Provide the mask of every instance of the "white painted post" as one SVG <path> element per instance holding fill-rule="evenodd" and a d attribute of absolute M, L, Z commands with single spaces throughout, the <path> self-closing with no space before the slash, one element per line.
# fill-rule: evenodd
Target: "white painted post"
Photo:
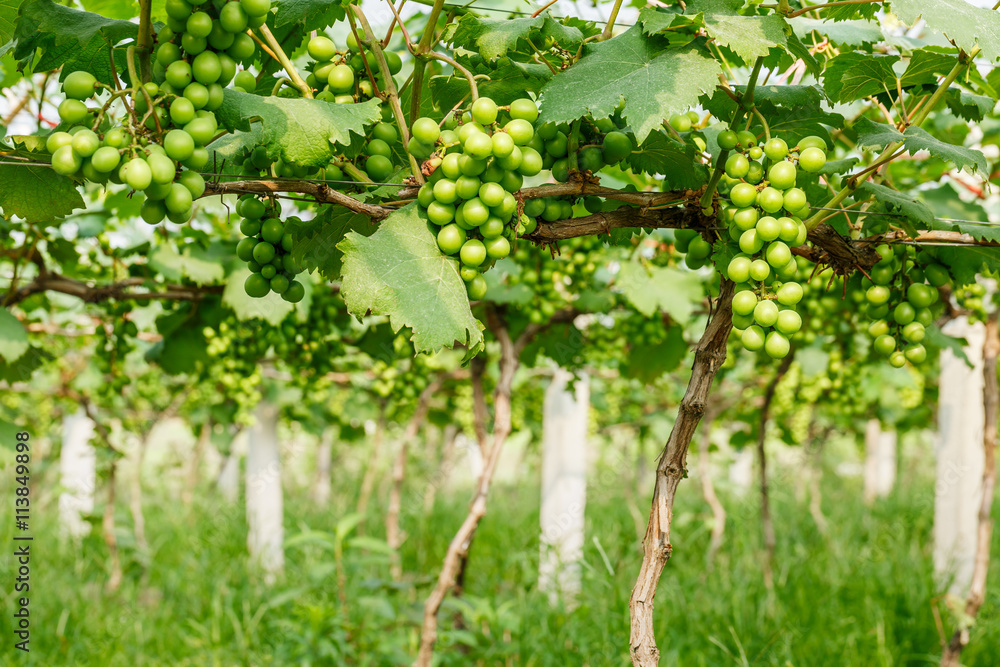
<path fill-rule="evenodd" d="M 885 497 L 891 493 L 895 482 L 896 470 L 897 433 L 893 430 L 889 431 L 883 431 L 879 420 L 874 418 L 869 420 L 866 426 L 865 437 L 864 498 L 866 503 L 871 504 L 878 498 Z"/>
<path fill-rule="evenodd" d="M 752 447 L 744 447 L 735 453 L 734 459 L 729 468 L 729 480 L 737 496 L 744 496 L 749 490 L 753 484 L 754 476 L 754 451 Z"/>
<path fill-rule="evenodd" d="M 580 561 L 583 553 L 586 494 L 587 443 L 589 400 L 589 379 L 584 374 L 575 382 L 575 392 L 570 392 L 567 386 L 573 375 L 558 368 L 545 394 L 543 413 L 543 447 L 541 513 L 541 555 L 539 569 L 539 589 L 548 593 L 549 603 L 555 605 L 561 601 L 570 609 L 577 607 L 577 597 L 581 589 Z"/>
<path fill-rule="evenodd" d="M 96 453 L 90 441 L 95 431 L 95 425 L 81 408 L 75 413 L 65 415 L 63 419 L 63 442 L 60 457 L 60 474 L 62 490 L 58 501 L 61 531 L 63 535 L 76 539 L 86 536 L 91 531 L 91 524 L 82 517 L 93 513 L 95 504 L 94 497 L 96 485 Z"/>
<path fill-rule="evenodd" d="M 250 431 L 247 458 L 246 483 L 246 507 L 248 527 L 248 547 L 251 559 L 263 570 L 266 584 L 273 583 L 282 572 L 284 563 L 283 544 L 283 499 L 277 430 L 278 407 L 265 400 L 260 403 L 256 411 L 256 422 Z"/>
<path fill-rule="evenodd" d="M 244 446 L 247 439 L 246 430 L 242 430 L 233 438 L 229 453 L 226 457 L 216 479 L 216 486 L 223 499 L 230 504 L 235 504 L 239 497 L 240 475 L 240 461 L 244 452 Z"/>
<path fill-rule="evenodd" d="M 937 479 L 935 493 L 934 547 L 934 564 L 936 576 L 942 583 L 950 581 L 949 592 L 964 596 L 969 586 L 974 566 L 978 524 L 977 515 L 981 497 L 984 462 L 983 442 L 983 347 L 985 340 L 985 326 L 980 323 L 971 324 L 963 317 L 948 323 L 944 328 L 946 334 L 965 338 L 968 344 L 964 351 L 972 364 L 972 368 L 946 348 L 942 353 L 939 392 L 939 440 L 937 446 Z"/>

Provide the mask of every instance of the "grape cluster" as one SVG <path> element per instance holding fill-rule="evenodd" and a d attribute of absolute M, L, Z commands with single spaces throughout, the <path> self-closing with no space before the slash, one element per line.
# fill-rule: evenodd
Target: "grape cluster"
<path fill-rule="evenodd" d="M 244 284 L 247 295 L 259 299 L 273 291 L 289 302 L 294 303 L 301 301 L 305 293 L 303 285 L 293 278 L 303 271 L 290 254 L 293 243 L 292 234 L 284 229 L 286 224 L 279 216 L 280 210 L 273 201 L 263 201 L 252 195 L 244 195 L 239 198 L 236 209 L 241 218 L 240 229 L 244 237 L 237 245 L 237 257 L 246 262 L 251 272 Z"/>
<path fill-rule="evenodd" d="M 731 239 L 738 244 L 740 252 L 731 259 L 725 271 L 728 278 L 737 284 L 732 306 L 734 327 L 739 331 L 745 350 L 756 351 L 762 349 L 772 358 L 783 358 L 790 350 L 789 338 L 802 328 L 802 319 L 795 309 L 803 295 L 802 285 L 794 280 L 800 268 L 789 249 L 806 241 L 807 231 L 801 217 L 807 217 L 808 203 L 804 190 L 795 187 L 798 167 L 809 172 L 817 171 L 826 163 L 825 142 L 819 137 L 806 138 L 791 152 L 783 139 L 773 138 L 760 147 L 753 132 L 727 130 L 719 134 L 719 146 L 726 150 L 734 150 L 725 163 L 725 175 L 728 180 L 729 205 L 723 211 Z M 706 239 L 694 237 L 687 242 L 687 252 L 698 262 L 706 261 L 712 249 Z"/>
<path fill-rule="evenodd" d="M 532 299 L 525 308 L 531 322 L 538 324 L 546 322 L 560 309 L 570 304 L 581 291 L 592 285 L 597 266 L 594 258 L 604 245 L 597 237 L 589 236 L 568 239 L 560 243 L 558 255 L 550 256 L 548 252 L 534 252 L 532 246 L 521 244 L 513 255 L 519 270 L 503 277 L 508 286 L 525 285 L 531 289 Z"/>
<path fill-rule="evenodd" d="M 976 321 L 985 322 L 987 315 L 987 311 L 983 299 L 986 295 L 986 289 L 982 284 L 976 283 L 956 288 L 953 294 L 959 307 L 963 310 L 968 312 L 968 317 L 970 321 Z"/>
<path fill-rule="evenodd" d="M 469 298 L 477 301 L 485 296 L 486 284 L 482 274 L 496 260 L 509 256 L 520 218 L 512 225 L 519 204 L 513 194 L 521 189 L 524 176 L 533 176 L 542 170 L 542 157 L 528 145 L 535 136 L 534 123 L 538 116 L 537 106 L 530 99 L 519 99 L 501 110 L 491 98 L 479 97 L 462 116 L 450 115 L 443 132 L 432 118 L 420 117 L 413 123 L 408 152 L 421 159 L 431 158 L 432 174 L 418 192 L 418 203 L 435 229 L 439 248 L 446 255 L 457 255 L 461 262 L 460 273 L 466 284 Z"/>
<path fill-rule="evenodd" d="M 227 311 L 227 317 L 213 327 L 205 327 L 202 333 L 207 342 L 207 354 L 211 361 L 200 365 L 200 375 L 202 380 L 215 390 L 210 395 L 223 402 L 232 404 L 233 421 L 246 424 L 252 420 L 252 412 L 261 399 L 260 385 L 263 379 L 259 361 L 271 346 L 261 327 L 257 327 L 251 322 L 244 323 L 237 320 L 235 316 Z"/>
<path fill-rule="evenodd" d="M 319 91 L 316 95 L 316 99 L 343 104 L 348 104 L 373 98 L 375 94 L 372 84 L 367 76 L 366 61 L 372 73 L 376 75 L 376 82 L 381 89 L 385 89 L 385 80 L 378 71 L 374 55 L 360 47 L 352 32 L 347 38 L 347 51 L 338 50 L 333 41 L 322 35 L 313 38 L 308 42 L 307 51 L 314 60 L 309 66 L 310 72 L 305 81 L 312 88 Z M 402 69 L 402 61 L 399 54 L 385 49 L 383 53 L 391 76 L 396 74 Z"/>
<path fill-rule="evenodd" d="M 912 248 L 898 246 L 894 249 L 883 243 L 876 248 L 881 260 L 871 268 L 870 279 L 865 279 L 862 285 L 868 306 L 866 313 L 871 320 L 867 331 L 874 339 L 873 348 L 878 354 L 888 357 L 890 364 L 897 368 L 904 366 L 907 360 L 918 365 L 927 359 L 927 351 L 921 343 L 925 337 L 925 328 L 934 321 L 933 307 L 939 300 L 938 286 L 946 284 L 949 279 L 947 271 L 925 254 L 916 253 Z"/>

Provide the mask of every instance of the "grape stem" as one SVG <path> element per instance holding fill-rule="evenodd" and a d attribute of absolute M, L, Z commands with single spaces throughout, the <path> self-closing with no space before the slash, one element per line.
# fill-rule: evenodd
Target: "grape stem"
<path fill-rule="evenodd" d="M 396 121 L 399 126 L 404 148 L 408 145 L 410 135 L 406 120 L 400 104 L 398 92 L 383 51 L 365 15 L 358 5 L 352 3 L 351 10 L 357 17 L 361 24 L 380 71 L 385 81 L 386 93 L 391 110 Z M 424 179 L 417 160 L 406 150 L 412 172 L 418 183 L 423 184 Z"/>
<path fill-rule="evenodd" d="M 306 99 L 313 99 L 313 95 L 312 90 L 309 86 L 301 77 L 293 64 L 283 50 L 278 42 L 275 38 L 266 24 L 262 24 L 258 29 L 271 48 L 271 54 L 282 66 L 288 74 L 290 79 Z"/>
<path fill-rule="evenodd" d="M 277 55 L 270 49 L 266 43 L 262 40 L 250 29 L 248 29 L 247 33 L 260 48 L 271 57 L 275 60 L 279 60 Z M 262 67 L 261 75 L 263 75 L 263 69 Z"/>
<path fill-rule="evenodd" d="M 764 130 L 765 137 L 765 141 L 769 141 L 771 137 L 769 126 L 766 121 L 764 117 L 758 109 L 754 106 L 752 110 L 757 117 L 761 124 Z"/>
<path fill-rule="evenodd" d="M 729 127 L 735 127 L 745 112 L 754 109 L 754 95 L 757 80 L 759 76 L 763 61 L 763 57 L 758 57 L 751 72 L 745 91 L 741 94 L 736 94 L 740 97 L 740 102 L 735 111 Z M 729 151 L 722 149 L 719 154 L 714 170 L 705 191 L 701 197 L 700 204 L 703 209 L 711 206 L 713 198 L 724 171 L 725 164 Z"/>
<path fill-rule="evenodd" d="M 360 55 L 368 78 L 372 85 L 373 91 L 373 95 L 383 100 L 383 95 L 380 90 L 363 48 L 360 48 Z M 369 32 L 364 40 L 358 34 L 354 16 L 349 12 L 347 16 L 350 26 L 351 32 L 355 40 L 359 45 L 363 45 L 369 42 L 373 42 L 377 41 L 373 34 Z"/>
<path fill-rule="evenodd" d="M 99 111 L 91 128 L 95 132 L 97 131 L 104 116 L 112 103 L 116 99 L 123 97 L 128 94 L 134 92 L 131 88 L 116 91 L 112 94 Z"/>
<path fill-rule="evenodd" d="M 434 0 L 423 34 L 414 54 L 415 58 L 409 119 L 411 124 L 416 120 L 420 113 L 420 107 L 421 95 L 427 61 L 425 54 L 430 52 L 435 41 L 437 21 L 444 5 L 444 0 Z"/>
<path fill-rule="evenodd" d="M 126 50 L 126 59 L 130 80 L 134 88 L 140 90 L 145 99 L 148 108 L 148 112 L 151 113 L 155 124 L 157 136 L 162 135 L 162 129 L 160 125 L 159 118 L 156 113 L 152 98 L 139 78 L 136 68 L 135 59 L 135 46 L 129 46 Z M 139 129 L 145 125 L 145 117 L 142 122 Z"/>
<path fill-rule="evenodd" d="M 577 155 L 579 147 L 580 127 L 582 119 L 578 119 L 571 124 L 570 133 L 568 140 L 568 144 L 569 172 L 578 171 L 578 160 Z"/>
<path fill-rule="evenodd" d="M 905 142 L 895 141 L 885 147 L 881 154 L 872 165 L 850 178 L 842 189 L 830 200 L 823 207 L 832 208 L 838 207 L 863 182 L 869 177 L 874 170 L 898 157 L 902 152 L 897 153 Z M 912 126 L 919 126 L 924 122 L 946 93 L 951 84 L 971 63 L 980 50 L 979 47 L 974 47 L 970 53 L 961 55 L 958 62 L 946 76 L 937 89 L 912 119 Z M 818 211 L 804 222 L 808 230 L 812 231 L 822 220 L 824 211 Z"/>
<path fill-rule="evenodd" d="M 601 35 L 600 40 L 603 41 L 609 39 L 613 36 L 613 28 L 622 4 L 622 0 L 616 0 L 607 23 Z"/>
<path fill-rule="evenodd" d="M 151 10 L 152 0 L 140 0 L 139 32 L 136 45 L 136 51 L 138 52 L 140 68 L 143 83 L 149 82 L 151 79 L 150 57 L 152 52 L 152 27 Z"/>

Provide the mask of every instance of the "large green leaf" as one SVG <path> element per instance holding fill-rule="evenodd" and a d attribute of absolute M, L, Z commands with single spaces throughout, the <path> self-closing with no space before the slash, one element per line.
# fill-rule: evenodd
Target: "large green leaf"
<path fill-rule="evenodd" d="M 858 133 L 858 145 L 862 147 L 886 147 L 889 143 L 902 141 L 905 148 L 912 154 L 922 150 L 928 151 L 931 155 L 954 163 L 958 168 L 985 174 L 989 173 L 985 156 L 979 151 L 948 143 L 938 139 L 919 127 L 911 126 L 904 133 L 900 133 L 893 127 L 886 124 L 875 123 L 865 118 L 860 118 L 853 127 Z"/>
<path fill-rule="evenodd" d="M 717 61 L 698 48 L 664 49 L 662 38 L 645 36 L 638 24 L 611 40 L 587 45 L 583 56 L 576 64 L 552 78 L 543 90 L 542 122 L 561 122 L 572 121 L 589 113 L 596 119 L 609 117 L 625 98 L 624 116 L 640 143 L 672 113 L 683 111 L 697 104 L 699 96 L 715 87 L 721 68 Z"/>
<path fill-rule="evenodd" d="M 937 76 L 947 74 L 958 61 L 956 54 L 943 52 L 938 49 L 928 48 L 915 50 L 912 54 L 906 69 L 900 79 L 901 85 L 906 87 L 924 84 L 933 84 L 937 82 Z"/>
<path fill-rule="evenodd" d="M 282 0 L 275 3 L 274 22 L 275 28 L 280 29 L 297 22 L 302 22 L 304 31 L 309 31 L 322 29 L 344 19 L 345 11 L 338 0 Z"/>
<path fill-rule="evenodd" d="M 876 56 L 851 52 L 839 55 L 828 62 L 823 78 L 825 90 L 834 101 L 847 102 L 895 90 L 896 76 L 892 66 L 899 61 L 899 56 Z"/>
<path fill-rule="evenodd" d="M 394 331 L 407 327 L 413 331 L 412 342 L 417 352 L 432 352 L 456 343 L 467 345 L 471 353 L 479 350 L 483 341 L 481 328 L 471 311 L 464 283 L 458 273 L 457 263 L 453 259 L 443 256 L 438 248 L 435 236 L 415 204 L 411 204 L 388 216 L 370 238 L 350 232 L 339 245 L 344 254 L 341 292 L 350 312 L 359 317 L 369 312 L 387 316 Z"/>
<path fill-rule="evenodd" d="M 623 264 L 616 278 L 616 284 L 637 310 L 648 317 L 659 311 L 667 312 L 677 323 L 686 323 L 694 308 L 703 298 L 703 286 L 701 280 L 696 273 L 684 271 L 669 267 L 644 266 L 636 262 L 628 262 Z"/>
<path fill-rule="evenodd" d="M 549 17 L 500 19 L 483 18 L 469 12 L 459 20 L 454 29 L 448 37 L 448 41 L 453 45 L 477 52 L 485 59 L 491 61 L 506 55 L 509 51 L 522 50 L 528 50 L 527 40 L 531 40 L 536 46 L 550 38 L 562 48 L 569 51 L 577 50 L 584 37 L 583 33 L 577 28 L 560 23 Z"/>
<path fill-rule="evenodd" d="M 907 24 L 912 25 L 921 17 L 931 30 L 944 34 L 958 46 L 969 52 L 978 44 L 984 56 L 992 61 L 1000 57 L 1000 14 L 987 8 L 977 7 L 964 0 L 892 0 L 892 11 Z"/>
<path fill-rule="evenodd" d="M 28 381 L 31 377 L 32 373 L 48 360 L 52 358 L 52 355 L 37 347 L 31 347 L 15 361 L 10 362 L 0 359 L 0 379 L 11 383 Z"/>
<path fill-rule="evenodd" d="M 48 167 L 0 165 L 0 212 L 5 217 L 18 216 L 29 222 L 47 222 L 67 215 L 75 209 L 85 207 L 84 202 L 73 181 L 67 177 L 58 174 Z"/>
<path fill-rule="evenodd" d="M 14 34 L 16 45 L 14 52 L 15 58 L 30 60 L 37 52 L 41 53 L 35 66 L 37 70 L 49 70 L 65 65 L 63 74 L 80 69 L 90 71 L 101 81 L 107 83 L 111 82 L 110 53 L 111 47 L 126 39 L 134 39 L 138 32 L 138 25 L 129 21 L 107 18 L 98 14 L 77 10 L 57 4 L 49 0 L 27 0 L 21 7 Z M 123 54 L 118 53 L 116 59 L 118 71 L 123 72 Z"/>
<path fill-rule="evenodd" d="M 379 100 L 373 99 L 361 104 L 335 104 L 319 100 L 266 97 L 226 89 L 223 105 L 215 112 L 221 126 L 232 131 L 237 130 L 250 131 L 252 119 L 260 119 L 263 127 L 262 141 L 267 148 L 268 156 L 308 166 L 319 166 L 327 164 L 337 151 L 337 146 L 350 146 L 352 133 L 363 137 L 366 127 L 380 120 Z"/>
<path fill-rule="evenodd" d="M 24 0 L 0 0 L 0 46 L 6 44 L 14 35 L 16 21 L 19 7 Z"/>
<path fill-rule="evenodd" d="M 342 266 L 342 252 L 337 246 L 349 231 L 368 237 L 378 229 L 368 217 L 339 206 L 329 206 L 313 219 L 300 222 L 290 219 L 285 229 L 293 235 L 294 243 L 291 251 L 293 258 L 304 268 L 310 271 L 319 270 L 320 274 L 328 279 L 335 280 L 340 277 Z"/>
<path fill-rule="evenodd" d="M 743 0 L 704 0 L 692 5 L 700 11 L 704 11 L 704 22 L 707 33 L 718 43 L 731 49 L 746 62 L 750 63 L 757 57 L 767 55 L 772 48 L 785 46 L 787 24 L 783 17 L 776 14 L 744 16 L 735 12 L 745 4 Z"/>
<path fill-rule="evenodd" d="M 18 319 L 6 309 L 0 308 L 0 357 L 8 362 L 17 361 L 29 348 L 27 331 Z"/>

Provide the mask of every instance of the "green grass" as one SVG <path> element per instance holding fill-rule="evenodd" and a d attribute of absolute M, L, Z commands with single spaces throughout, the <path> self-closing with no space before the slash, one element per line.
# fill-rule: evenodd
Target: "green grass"
<path fill-rule="evenodd" d="M 467 498 L 460 494 L 439 499 L 433 517 L 421 517 L 420 501 L 404 513 L 406 583 L 395 584 L 388 579 L 388 558 L 377 549 L 346 548 L 348 619 L 342 616 L 331 540 L 302 540 L 287 549 L 287 577 L 271 589 L 247 571 L 243 510 L 206 504 L 187 513 L 173 498 L 148 497 L 147 530 L 155 555 L 145 568 L 124 528 L 121 533 L 126 580 L 118 594 L 105 595 L 106 549 L 97 533 L 78 546 L 61 545 L 54 531 L 55 506 L 38 510 L 32 553 L 32 653 L 14 652 L 9 634 L 0 648 L 0 664 L 126 666 L 336 665 L 407 666 L 415 653 L 422 603 L 451 534 L 464 514 Z M 664 573 L 657 597 L 657 634 L 665 665 L 887 666 L 936 664 L 940 650 L 932 607 L 940 607 L 930 562 L 933 487 L 929 481 L 902 483 L 895 496 L 868 509 L 861 501 L 857 483 L 826 475 L 824 491 L 831 532 L 820 536 L 804 505 L 796 500 L 787 479 L 778 480 L 773 494 L 778 541 L 775 591 L 763 587 L 760 566 L 758 518 L 754 494 L 742 501 L 722 494 L 730 515 L 725 544 L 712 571 L 705 571 L 704 555 L 708 539 L 707 512 L 694 481 L 683 483 L 675 517 L 674 554 Z M 582 605 L 572 613 L 550 607 L 535 587 L 538 556 L 537 489 L 496 487 L 488 516 L 475 538 L 463 601 L 449 600 L 442 616 L 439 665 L 511 665 L 545 667 L 627 665 L 628 598 L 639 563 L 639 543 L 625 502 L 609 489 L 592 489 L 588 509 Z M 1000 585 L 993 584 L 965 656 L 965 665 L 996 666 L 1000 619 Z M 323 512 L 296 496 L 286 500 L 286 538 L 306 529 L 332 531 L 343 513 L 337 507 L 353 507 L 353 490 L 344 479 L 344 496 Z M 12 584 L 5 587 L 1 614 L 9 620 L 13 611 Z M 368 534 L 381 538 L 381 515 L 377 509 L 368 520 Z M 1000 580 L 1000 539 L 994 545 L 991 583 Z M 12 544 L 9 522 L 4 522 L 3 544 Z M 131 525 L 123 508 L 118 523 L 126 529 Z M 592 538 L 596 536 L 609 561 L 606 565 Z M 4 572 L 11 572 L 10 556 L 4 555 Z"/>

